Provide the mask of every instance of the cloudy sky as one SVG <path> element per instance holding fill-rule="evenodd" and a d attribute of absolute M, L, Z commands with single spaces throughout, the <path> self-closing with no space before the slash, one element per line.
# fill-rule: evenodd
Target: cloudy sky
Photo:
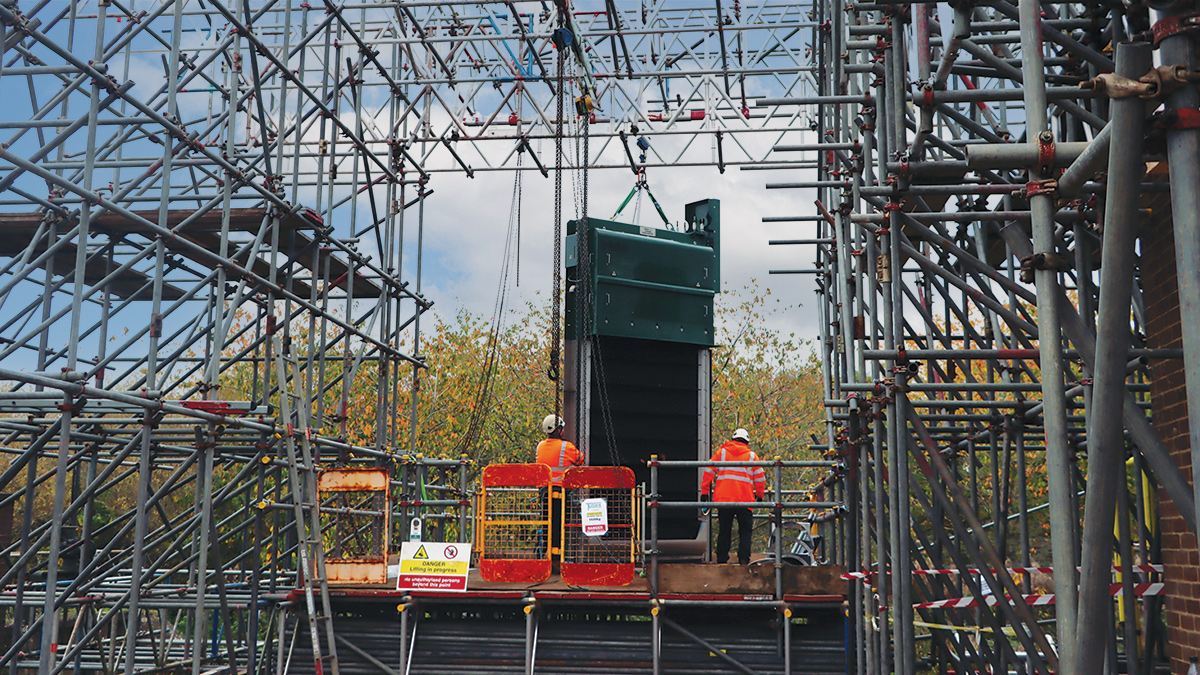
<path fill-rule="evenodd" d="M 766 171 L 740 171 L 730 166 L 722 176 L 715 167 L 651 168 L 648 173 L 649 185 L 671 221 L 682 221 L 684 204 L 710 197 L 721 200 L 722 230 L 722 276 L 727 288 L 740 288 L 754 280 L 780 300 L 778 312 L 768 320 L 771 326 L 807 339 L 817 337 L 815 286 L 811 275 L 769 275 L 771 269 L 812 268 L 815 254 L 811 246 L 769 246 L 769 239 L 812 238 L 816 226 L 812 223 L 762 223 L 762 216 L 811 215 L 814 210 L 811 190 L 766 190 L 767 181 L 798 180 L 798 172 Z M 422 290 L 435 304 L 437 315 L 448 318 L 461 306 L 477 314 L 491 315 L 500 278 L 514 182 L 513 173 L 477 173 L 474 180 L 459 174 L 437 174 L 430 185 L 435 192 L 426 202 Z M 551 283 L 554 190 L 553 173 L 548 179 L 533 171 L 523 174 L 523 211 L 520 252 L 520 286 L 511 288 L 512 307 L 548 293 Z M 589 195 L 591 216 L 609 220 L 635 183 L 630 171 L 610 169 L 591 172 Z M 638 224 L 662 226 L 649 201 L 644 197 Z M 569 220 L 573 215 L 570 180 L 564 178 L 564 209 Z M 404 279 L 415 279 L 414 259 L 407 255 Z M 415 206 L 407 213 L 409 239 L 414 236 Z M 617 220 L 632 223 L 633 202 Z"/>
<path fill-rule="evenodd" d="M 813 215 L 813 190 L 765 190 L 766 182 L 814 180 L 813 171 L 744 171 L 729 166 L 723 175 L 714 167 L 666 166 L 647 170 L 651 188 L 671 221 L 681 221 L 686 203 L 710 197 L 722 201 L 722 277 L 726 288 L 739 289 L 754 281 L 780 301 L 767 321 L 771 327 L 811 340 L 817 336 L 815 283 L 812 275 L 770 275 L 770 269 L 812 268 L 816 253 L 811 246 L 769 246 L 769 239 L 811 238 L 815 233 L 815 223 L 762 223 L 763 216 Z M 434 174 L 429 186 L 435 193 L 426 201 L 421 286 L 424 295 L 435 302 L 434 315 L 449 319 L 460 307 L 482 316 L 491 315 L 499 283 L 515 177 L 512 171 L 479 171 L 472 180 L 460 172 Z M 511 289 L 510 308 L 550 293 L 553 234 L 554 180 L 533 171 L 523 172 L 523 213 L 520 246 L 520 285 Z M 735 161 L 767 156 L 771 145 L 782 142 L 812 142 L 805 117 L 800 116 L 793 131 L 737 134 L 743 125 L 729 123 L 726 151 Z M 593 170 L 589 193 L 591 217 L 609 219 L 634 185 L 634 175 L 626 169 Z M 652 145 L 650 162 L 669 163 L 686 155 L 689 162 L 716 161 L 711 136 L 646 134 Z M 161 87 L 165 77 L 160 62 L 138 56 L 129 63 L 129 77 L 138 83 L 138 91 L 147 96 Z M 385 104 L 368 96 L 361 109 L 343 108 L 339 113 L 346 126 L 355 127 L 359 112 L 372 130 L 392 127 Z M 416 207 L 407 210 L 403 280 L 416 280 Z M 624 165 L 626 161 L 619 141 L 593 141 L 593 163 Z M 501 142 L 488 149 L 496 156 L 471 156 L 472 147 L 457 146 L 470 164 L 497 166 L 512 150 L 512 142 Z M 180 104 L 194 116 L 203 117 L 208 101 L 207 94 L 185 96 Z M 662 226 L 648 199 L 644 198 L 638 224 Z M 546 140 L 533 140 L 534 150 L 545 163 L 553 165 L 553 149 Z M 571 179 L 564 179 L 564 219 L 574 218 Z M 688 122 L 686 118 L 672 126 L 675 132 L 711 128 L 714 121 Z M 433 129 L 446 129 L 452 120 L 436 107 L 428 113 Z M 197 46 L 214 37 L 202 24 L 187 38 Z M 379 260 L 374 241 L 367 236 L 358 245 Z M 302 189 L 301 201 L 312 205 L 319 201 L 314 191 Z M 318 144 L 318 127 L 310 126 L 304 134 L 311 145 Z M 617 220 L 633 223 L 633 203 Z M 601 121 L 599 131 L 609 132 L 623 125 Z M 360 210 L 370 206 L 364 194 L 355 200 Z M 340 168 L 347 177 L 354 162 L 343 162 Z M 622 116 L 612 102 L 605 115 Z M 315 170 L 314 159 L 305 158 L 301 165 Z M 502 125 L 484 135 L 510 132 Z M 801 159 L 795 153 L 771 161 Z M 334 216 L 331 222 L 342 223 L 345 216 Z"/>

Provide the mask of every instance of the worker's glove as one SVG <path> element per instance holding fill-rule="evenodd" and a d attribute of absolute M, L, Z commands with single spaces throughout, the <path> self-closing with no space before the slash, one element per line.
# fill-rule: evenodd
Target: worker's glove
<path fill-rule="evenodd" d="M 704 494 L 700 495 L 700 501 L 705 502 L 711 501 L 710 500 L 710 496 L 707 494 Z"/>

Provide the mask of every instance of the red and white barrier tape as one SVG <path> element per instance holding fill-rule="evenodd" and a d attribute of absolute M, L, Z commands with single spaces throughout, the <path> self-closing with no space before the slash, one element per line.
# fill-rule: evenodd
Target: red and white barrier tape
<path fill-rule="evenodd" d="M 981 605 L 981 599 L 977 597 L 955 598 L 915 604 L 914 609 L 953 609 L 977 607 Z M 1165 583 L 1137 583 L 1133 585 L 1135 596 L 1151 596 L 1163 594 Z M 1031 606 L 1053 605 L 1055 601 L 1055 594 L 1033 594 L 1020 596 L 1024 603 Z M 982 597 L 982 604 L 989 606 L 995 606 L 1002 597 L 1011 602 L 1009 596 L 1000 596 L 991 595 Z M 1120 593 L 1122 589 L 1122 584 L 1110 584 L 1110 596 L 1114 596 Z"/>
<path fill-rule="evenodd" d="M 1011 574 L 1031 574 L 1038 573 L 1053 574 L 1053 567 L 1012 567 L 1004 569 Z M 925 570 L 912 570 L 913 575 L 958 575 L 962 571 L 957 569 L 927 569 Z M 1130 567 L 1133 572 L 1152 573 L 1163 573 L 1163 567 L 1160 563 L 1150 565 L 1134 565 Z M 849 572 L 841 576 L 842 580 L 863 579 L 870 579 L 878 574 L 874 571 L 863 571 L 861 572 Z M 968 568 L 967 573 L 976 574 L 980 572 L 979 568 Z M 1113 566 L 1112 571 L 1121 572 L 1120 566 Z M 991 569 L 993 575 L 997 570 Z"/>

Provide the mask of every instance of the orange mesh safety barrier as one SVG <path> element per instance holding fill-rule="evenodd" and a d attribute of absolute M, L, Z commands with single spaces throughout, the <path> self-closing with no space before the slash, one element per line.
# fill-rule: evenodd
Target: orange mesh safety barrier
<path fill-rule="evenodd" d="M 550 468 L 542 464 L 487 465 L 483 472 L 479 514 L 479 534 L 478 538 L 480 574 L 486 581 L 536 583 L 547 579 L 551 572 Z"/>
<path fill-rule="evenodd" d="M 634 473 L 628 467 L 575 467 L 567 470 L 564 476 L 563 545 L 561 576 L 566 583 L 578 586 L 624 586 L 632 582 L 635 571 L 636 547 L 636 526 Z M 590 535 L 585 533 L 584 514 L 585 500 L 602 499 L 607 523 L 607 533 Z"/>
<path fill-rule="evenodd" d="M 322 538 L 324 543 L 326 576 L 330 584 L 383 584 L 387 582 L 388 546 L 390 540 L 391 512 L 389 497 L 389 471 L 381 468 L 337 468 L 322 470 L 318 477 L 318 494 L 321 502 L 320 513 Z"/>

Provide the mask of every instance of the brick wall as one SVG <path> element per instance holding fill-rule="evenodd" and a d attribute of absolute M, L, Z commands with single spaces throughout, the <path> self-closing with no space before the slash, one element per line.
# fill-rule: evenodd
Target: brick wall
<path fill-rule="evenodd" d="M 1200 655 L 1200 557 L 1195 536 L 1187 528 L 1178 510 L 1168 497 L 1159 495 L 1162 555 L 1166 580 L 1165 618 L 1167 625 L 1167 650 L 1173 674 L 1186 675 L 1189 656 Z M 1142 274 L 1148 344 L 1152 348 L 1181 348 L 1181 328 L 1171 219 L 1159 217 L 1142 231 Z M 1190 482 L 1192 474 L 1185 387 L 1182 362 L 1178 360 L 1154 360 L 1152 364 L 1152 395 L 1154 425 L 1175 461 Z"/>

